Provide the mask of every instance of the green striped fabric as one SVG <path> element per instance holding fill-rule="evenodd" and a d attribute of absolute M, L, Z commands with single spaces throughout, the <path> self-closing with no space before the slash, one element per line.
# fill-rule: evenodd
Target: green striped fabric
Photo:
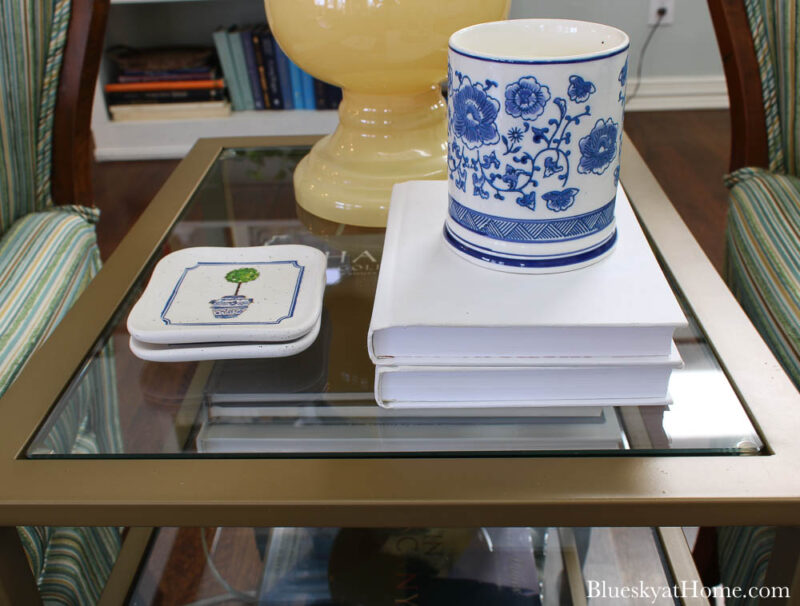
<path fill-rule="evenodd" d="M 68 454 L 72 452 L 77 441 L 84 435 L 91 433 L 96 441 L 97 447 L 104 453 L 121 453 L 123 449 L 118 414 L 118 400 L 113 348 L 111 340 L 101 350 L 93 355 L 77 373 L 79 377 L 61 399 L 57 408 L 50 414 L 51 423 L 43 439 L 36 444 L 36 454 Z"/>
<path fill-rule="evenodd" d="M 62 527 L 54 529 L 46 551 L 46 565 L 42 576 L 39 581 L 40 595 L 45 606 L 94 606 L 101 594 L 121 546 L 121 536 L 118 528 L 108 527 Z"/>
<path fill-rule="evenodd" d="M 718 548 L 721 561 L 727 562 L 729 565 L 720 568 L 721 582 L 728 587 L 742 587 L 746 596 L 749 592 L 749 588 L 759 588 L 763 586 L 771 551 L 774 544 L 775 532 L 774 527 L 723 527 L 718 529 Z M 748 597 L 730 597 L 725 600 L 726 606 L 755 606 L 759 602 L 758 598 Z"/>
<path fill-rule="evenodd" d="M 46 606 L 90 606 L 96 603 L 108 577 L 121 547 L 121 531 L 115 527 L 23 527 L 18 530 L 36 578 L 42 600 Z M 97 445 L 101 440 L 87 428 L 85 419 L 70 451 L 74 454 L 93 454 L 98 452 Z"/>
<path fill-rule="evenodd" d="M 743 168 L 728 176 L 725 183 L 731 189 L 731 203 L 728 219 L 726 259 L 726 278 L 732 291 L 793 381 L 800 388 L 800 180 L 794 177 L 800 176 L 800 122 L 797 93 L 800 82 L 800 66 L 797 34 L 800 29 L 800 2 L 796 0 L 744 0 L 759 67 L 768 145 L 769 171 L 756 168 Z M 724 584 L 733 587 L 755 587 L 763 584 L 774 540 L 774 529 L 769 527 L 727 527 L 718 529 L 720 571 Z M 756 605 L 757 599 L 731 599 L 726 602 L 730 606 Z"/>
<path fill-rule="evenodd" d="M 50 186 L 53 118 L 64 46 L 70 17 L 71 0 L 0 0 L 0 219 L 0 396 L 7 389 L 33 352 L 49 334 L 101 266 L 93 226 L 98 212 L 75 206 L 42 212 L 52 205 Z M 76 605 L 93 604 L 99 596 L 119 548 L 120 536 L 117 528 L 30 528 L 18 529 L 46 604 Z M 105 452 L 118 452 L 122 449 L 116 411 L 113 353 L 108 347 L 84 374 L 52 428 L 47 446 L 57 452 L 94 453 L 100 445 Z"/>
<path fill-rule="evenodd" d="M 54 116 L 60 71 L 71 11 L 71 0 L 48 0 L 47 4 L 53 3 L 53 16 L 48 45 L 47 59 L 45 64 L 41 94 L 39 99 L 36 146 L 36 173 L 35 177 L 37 209 L 51 204 L 50 182 L 52 158 L 52 137 Z M 87 203 L 87 200 L 71 200 L 72 203 Z"/>
<path fill-rule="evenodd" d="M 91 606 L 96 603 L 101 593 L 121 546 L 121 536 L 118 528 L 112 527 L 61 527 L 52 529 L 44 556 L 44 566 L 38 578 L 39 590 L 45 606 Z M 78 437 L 72 450 L 73 454 L 94 454 L 98 452 L 98 438 L 90 432 L 83 431 Z"/>
<path fill-rule="evenodd" d="M 46 549 L 55 528 L 51 527 L 18 527 L 17 529 L 30 564 L 38 584 L 44 571 Z"/>
<path fill-rule="evenodd" d="M 62 527 L 58 528 L 27 527 L 18 529 L 36 577 L 42 599 L 46 606 L 91 606 L 97 602 L 121 546 L 121 536 L 118 528 L 112 527 Z M 98 437 L 88 430 L 85 421 L 70 451 L 74 454 L 94 454 L 98 452 Z"/>
<path fill-rule="evenodd" d="M 800 179 L 791 176 L 776 174 L 757 168 L 743 168 L 726 177 L 726 184 L 730 189 L 731 203 L 728 218 L 726 257 L 726 279 L 732 291 L 756 327 L 796 385 L 800 388 Z M 774 539 L 774 529 L 769 527 L 731 527 L 718 530 L 720 573 L 725 584 L 734 587 L 757 587 L 763 584 Z M 758 603 L 755 599 L 741 598 L 727 601 L 730 606 L 747 606 Z"/>
<path fill-rule="evenodd" d="M 58 83 L 58 76 L 70 13 L 70 0 L 0 0 L 0 38 L 2 45 L 0 56 L 0 173 L 0 235 L 10 228 L 15 220 L 30 212 L 43 209 L 51 204 L 50 183 L 50 170 L 53 114 Z"/>
<path fill-rule="evenodd" d="M 784 175 L 776 175 L 760 169 L 746 168 L 738 171 L 728 178 L 731 194 L 727 236 L 727 280 L 730 287 L 795 384 L 800 386 L 800 254 L 800 179 Z"/>
<path fill-rule="evenodd" d="M 6 390 L 34 350 L 52 330 L 101 266 L 93 225 L 66 206 L 54 210 L 30 214 L 18 220 L 0 241 L 0 395 Z"/>
<path fill-rule="evenodd" d="M 37 346 L 47 337 L 101 266 L 93 224 L 99 218 L 96 210 L 74 206 L 30 214 L 18 220 L 0 241 L 0 395 L 6 390 Z M 120 545 L 120 534 L 118 528 L 57 528 L 25 527 L 19 532 L 46 604 L 83 605 L 93 604 L 101 592 Z M 116 409 L 116 388 L 113 364 L 113 352 L 109 345 L 96 355 L 71 393 L 66 395 L 45 444 L 54 452 L 90 453 L 102 448 L 104 452 L 120 452 L 122 447 Z"/>
<path fill-rule="evenodd" d="M 765 107 L 770 171 L 800 176 L 800 117 L 798 113 L 798 87 L 800 83 L 800 62 L 797 57 L 800 52 L 797 42 L 797 35 L 800 28 L 800 8 L 797 0 L 745 0 L 749 24 L 753 37 L 762 83 L 762 93 Z"/>

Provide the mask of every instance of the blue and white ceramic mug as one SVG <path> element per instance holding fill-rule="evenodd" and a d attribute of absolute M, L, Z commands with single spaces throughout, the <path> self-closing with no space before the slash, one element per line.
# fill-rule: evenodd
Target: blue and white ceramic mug
<path fill-rule="evenodd" d="M 629 41 L 627 34 L 611 26 L 571 20 L 525 19 L 480 24 L 457 31 L 449 41 L 448 96 L 448 176 L 449 210 L 443 235 L 454 251 L 473 262 L 500 270 L 530 273 L 564 271 L 590 265 L 612 252 L 616 237 L 614 209 L 618 180 Z"/>

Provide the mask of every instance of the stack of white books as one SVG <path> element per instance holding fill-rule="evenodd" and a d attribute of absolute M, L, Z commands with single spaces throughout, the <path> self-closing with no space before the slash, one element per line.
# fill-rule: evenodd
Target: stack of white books
<path fill-rule="evenodd" d="M 482 268 L 455 255 L 441 236 L 447 209 L 447 182 L 421 181 L 398 184 L 393 191 L 382 261 L 368 339 L 368 350 L 376 366 L 375 395 L 381 407 L 427 407 L 664 405 L 669 402 L 668 383 L 672 370 L 683 365 L 672 338 L 675 329 L 686 324 L 685 316 L 651 250 L 622 188 L 618 191 L 616 209 L 618 240 L 613 254 L 595 265 L 569 272 L 541 275 L 514 274 Z"/>

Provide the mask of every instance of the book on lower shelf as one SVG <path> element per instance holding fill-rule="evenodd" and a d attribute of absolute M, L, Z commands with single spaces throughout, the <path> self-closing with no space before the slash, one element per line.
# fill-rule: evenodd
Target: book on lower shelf
<path fill-rule="evenodd" d="M 447 211 L 447 181 L 417 181 L 396 185 L 392 196 L 382 262 L 368 336 L 368 350 L 377 365 L 425 365 L 474 366 L 486 364 L 537 365 L 549 358 L 571 357 L 669 356 L 674 330 L 687 322 L 621 187 L 616 198 L 618 241 L 614 252 L 600 263 L 576 271 L 543 275 L 522 275 L 484 269 L 463 260 L 450 251 L 441 234 Z"/>
<path fill-rule="evenodd" d="M 180 103 L 194 103 L 225 100 L 225 96 L 222 90 L 210 88 L 208 89 L 185 89 L 163 90 L 130 90 L 114 92 L 107 92 L 106 99 L 109 106 L 131 104 L 143 104 L 148 103 L 157 104 Z"/>
<path fill-rule="evenodd" d="M 162 104 L 156 103 L 111 105 L 108 109 L 114 121 L 121 122 L 127 122 L 157 120 L 171 120 L 217 118 L 227 117 L 231 115 L 231 109 L 229 101 L 206 101 L 208 102 L 184 103 L 166 103 Z"/>

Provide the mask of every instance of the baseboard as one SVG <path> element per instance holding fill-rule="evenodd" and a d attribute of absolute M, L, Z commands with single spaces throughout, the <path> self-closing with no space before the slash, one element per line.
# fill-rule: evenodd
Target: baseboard
<path fill-rule="evenodd" d="M 690 110 L 699 109 L 727 109 L 729 104 L 726 84 L 724 76 L 701 76 L 697 77 L 661 77 L 643 78 L 637 92 L 635 79 L 629 79 L 627 86 L 628 98 L 626 102 L 626 111 Z M 635 90 L 637 95 L 631 96 Z"/>

